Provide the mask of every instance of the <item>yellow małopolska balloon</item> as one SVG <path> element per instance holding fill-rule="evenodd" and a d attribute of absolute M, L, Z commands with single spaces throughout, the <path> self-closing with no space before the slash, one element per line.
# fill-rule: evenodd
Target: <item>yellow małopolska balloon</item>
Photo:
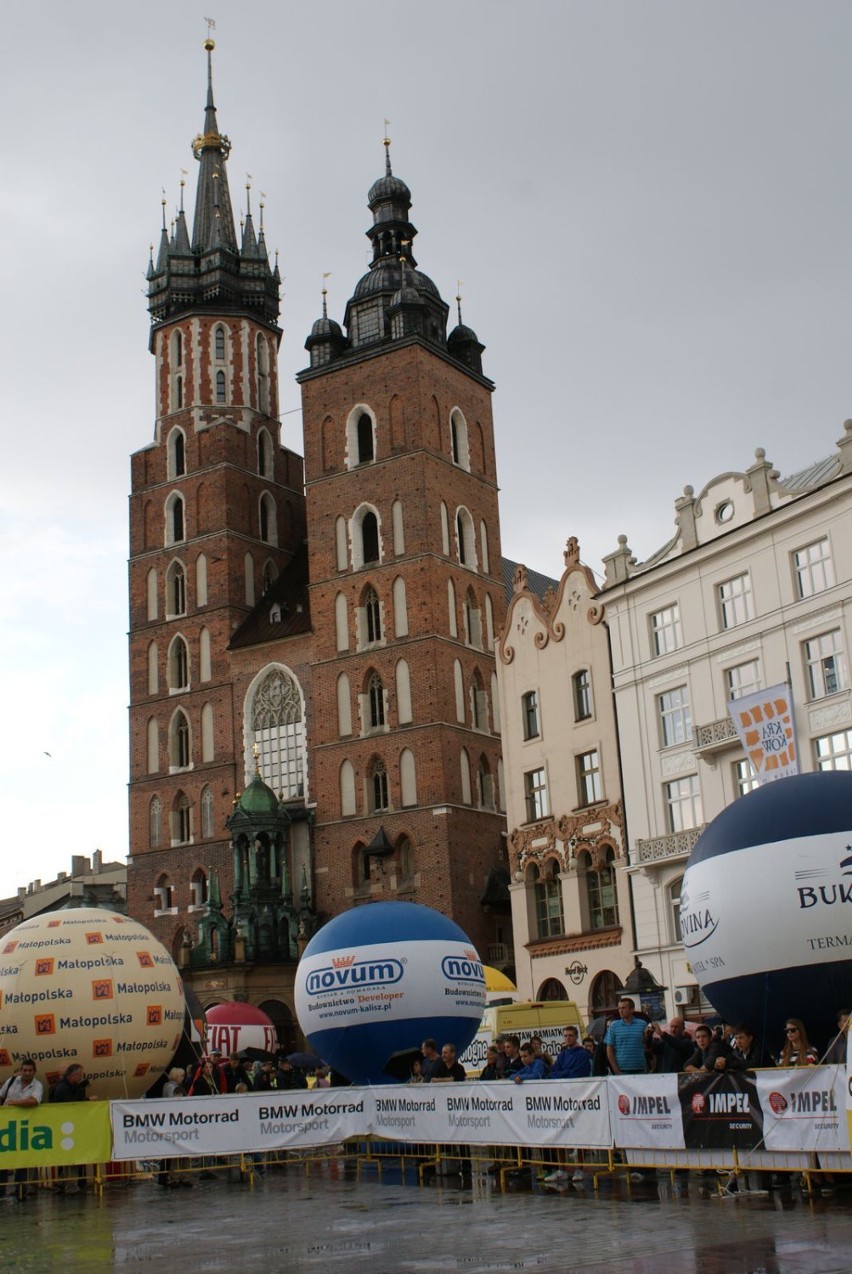
<path fill-rule="evenodd" d="M 141 1097 L 171 1060 L 178 1045 L 184 1021 L 184 996 L 178 969 L 163 945 L 139 922 L 103 908 L 83 907 L 45 913 L 24 922 L 0 938 L 0 1085 L 15 1071 L 22 1057 L 32 1057 L 45 1088 L 55 1082 L 70 1063 L 81 1063 L 89 1079 L 89 1095 L 105 1099 Z"/>

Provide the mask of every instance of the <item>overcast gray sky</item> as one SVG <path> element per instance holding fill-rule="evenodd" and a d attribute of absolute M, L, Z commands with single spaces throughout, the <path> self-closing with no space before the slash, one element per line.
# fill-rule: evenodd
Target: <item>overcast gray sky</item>
<path fill-rule="evenodd" d="M 127 854 L 126 591 L 128 456 L 153 436 L 153 378 L 144 290 L 149 241 L 157 236 L 162 186 L 174 208 L 181 168 L 188 169 L 191 207 L 196 173 L 188 143 L 203 123 L 205 11 L 216 19 L 215 87 L 220 126 L 234 143 L 228 172 L 237 213 L 249 171 L 255 204 L 265 191 L 267 242 L 280 250 L 284 282 L 281 384 L 285 443 L 301 450 L 296 371 L 305 365 L 304 338 L 320 308 L 321 275 L 330 270 L 330 311 L 337 319 L 367 260 L 367 189 L 382 169 L 383 118 L 390 117 L 394 169 L 412 188 L 418 260 L 449 302 L 463 279 L 464 317 L 485 344 L 484 369 L 494 379 L 504 554 L 556 575 L 564 542 L 573 533 L 594 570 L 623 531 L 641 559 L 670 537 L 674 500 L 687 482 L 698 488 L 720 471 L 747 468 L 758 445 L 784 474 L 830 452 L 852 410 L 849 303 L 852 286 L 852 3 L 774 0 L 587 0 L 432 0 L 416 7 L 376 0 L 223 0 L 188 3 L 51 2 L 6 8 L 0 64 L 5 160 L 0 188 L 3 465 L 0 471 L 0 668 L 3 715 L 0 772 L 5 848 L 0 863 L 0 895 L 69 867 L 72 853 Z"/>

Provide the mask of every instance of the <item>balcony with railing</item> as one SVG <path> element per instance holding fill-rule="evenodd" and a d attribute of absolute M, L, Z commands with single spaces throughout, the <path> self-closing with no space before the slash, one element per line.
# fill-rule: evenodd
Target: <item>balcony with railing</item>
<path fill-rule="evenodd" d="M 645 840 L 636 840 L 632 856 L 632 866 L 643 867 L 686 858 L 704 830 L 706 823 L 698 827 Z"/>
<path fill-rule="evenodd" d="M 736 729 L 730 715 L 721 719 L 694 727 L 694 752 L 700 756 L 707 756 L 730 747 L 736 745 L 738 737 Z"/>

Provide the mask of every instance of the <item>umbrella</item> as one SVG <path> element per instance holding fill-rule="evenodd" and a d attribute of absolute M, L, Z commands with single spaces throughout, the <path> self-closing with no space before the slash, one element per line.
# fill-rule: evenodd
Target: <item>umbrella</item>
<path fill-rule="evenodd" d="M 383 1069 L 383 1073 L 393 1080 L 406 1081 L 411 1077 L 412 1064 L 415 1060 L 423 1062 L 423 1054 L 419 1048 L 411 1048 L 396 1052 L 389 1057 Z"/>
<path fill-rule="evenodd" d="M 270 1051 L 255 1047 L 247 1046 L 242 1051 L 241 1055 L 241 1060 L 257 1061 L 276 1061 L 276 1054 Z"/>
<path fill-rule="evenodd" d="M 295 1052 L 287 1055 L 286 1059 L 290 1064 L 298 1069 L 313 1070 L 320 1066 L 324 1065 L 322 1059 L 316 1055 L 304 1052 Z"/>

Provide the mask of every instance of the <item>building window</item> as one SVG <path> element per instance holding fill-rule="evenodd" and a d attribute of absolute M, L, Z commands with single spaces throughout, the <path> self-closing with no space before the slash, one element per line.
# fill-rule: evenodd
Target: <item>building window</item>
<path fill-rule="evenodd" d="M 372 810 L 376 813 L 386 811 L 389 807 L 388 782 L 387 772 L 383 762 L 379 760 L 374 763 L 371 775 L 372 797 Z"/>
<path fill-rule="evenodd" d="M 166 504 L 166 544 L 178 543 L 184 540 L 185 535 L 184 500 L 179 494 L 173 493 L 169 498 Z"/>
<path fill-rule="evenodd" d="M 688 687 L 681 686 L 659 695 L 657 699 L 660 728 L 661 746 L 665 748 L 690 741 L 692 729 Z"/>
<path fill-rule="evenodd" d="M 377 517 L 371 510 L 364 514 L 361 524 L 362 554 L 363 564 L 377 563 L 379 559 L 379 534 Z"/>
<path fill-rule="evenodd" d="M 173 910 L 173 888 L 168 875 L 164 873 L 158 878 L 157 883 L 154 889 L 154 903 L 155 915 L 159 913 L 170 912 Z"/>
<path fill-rule="evenodd" d="M 480 675 L 477 669 L 472 680 L 470 689 L 471 699 L 472 723 L 473 729 L 483 731 L 488 729 L 488 706 L 487 695 L 483 687 Z"/>
<path fill-rule="evenodd" d="M 546 773 L 544 768 L 540 768 L 524 774 L 524 782 L 527 822 L 534 822 L 548 817 L 550 813 L 547 789 Z"/>
<path fill-rule="evenodd" d="M 185 640 L 178 635 L 173 641 L 170 648 L 168 666 L 170 690 L 178 690 L 185 689 L 189 686 L 188 655 L 188 650 Z"/>
<path fill-rule="evenodd" d="M 732 769 L 734 789 L 738 798 L 756 789 L 759 785 L 749 761 L 744 758 L 733 763 Z"/>
<path fill-rule="evenodd" d="M 149 844 L 151 848 L 159 848 L 162 840 L 162 806 L 159 796 L 154 796 L 151 801 L 149 807 Z"/>
<path fill-rule="evenodd" d="M 702 819 L 702 805 L 698 779 L 697 775 L 691 775 L 664 784 L 664 793 L 669 833 L 677 833 L 700 826 Z"/>
<path fill-rule="evenodd" d="M 412 843 L 408 837 L 403 837 L 400 842 L 398 848 L 398 873 L 401 880 L 411 880 L 414 875 L 414 853 Z"/>
<path fill-rule="evenodd" d="M 254 694 L 249 718 L 252 737 L 248 742 L 259 747 L 258 764 L 265 781 L 284 801 L 304 795 L 304 730 L 301 698 L 297 682 L 282 669 L 273 668 L 263 677 Z"/>
<path fill-rule="evenodd" d="M 533 869 L 536 928 L 537 938 L 546 938 L 561 935 L 564 929 L 561 885 L 558 876 L 558 864 L 551 859 L 540 872 L 537 867 Z"/>
<path fill-rule="evenodd" d="M 201 834 L 203 839 L 211 839 L 215 834 L 215 821 L 214 800 L 212 792 L 209 786 L 205 786 L 202 791 L 200 800 L 201 818 Z M 204 901 L 206 902 L 206 895 Z"/>
<path fill-rule="evenodd" d="M 173 823 L 172 830 L 172 844 L 190 843 L 191 838 L 191 810 L 188 798 L 181 792 L 176 799 L 172 814 Z"/>
<path fill-rule="evenodd" d="M 746 622 L 754 618 L 754 612 L 749 574 L 745 573 L 721 583 L 718 587 L 718 601 L 721 627 L 727 630 Z"/>
<path fill-rule="evenodd" d="M 579 802 L 581 806 L 588 806 L 603 799 L 602 780 L 600 765 L 600 756 L 598 750 L 592 750 L 576 756 L 577 783 L 579 796 Z"/>
<path fill-rule="evenodd" d="M 203 869 L 198 868 L 193 875 L 190 882 L 190 905 L 195 908 L 201 908 L 208 902 L 208 881 L 207 876 Z"/>
<path fill-rule="evenodd" d="M 598 870 L 586 869 L 586 891 L 589 925 L 592 930 L 618 925 L 619 921 L 616 882 L 616 871 L 614 863 L 614 851 L 607 847 L 604 865 Z"/>
<path fill-rule="evenodd" d="M 257 455 L 258 473 L 263 477 L 271 477 L 271 454 L 272 450 L 270 437 L 266 429 L 263 428 L 259 430 L 257 437 Z"/>
<path fill-rule="evenodd" d="M 831 588 L 835 581 L 828 537 L 826 537 L 793 552 L 793 565 L 797 596 L 803 599 Z"/>
<path fill-rule="evenodd" d="M 473 520 L 467 508 L 461 508 L 457 511 L 456 520 L 456 528 L 458 557 L 459 563 L 476 572 L 477 566 Z"/>
<path fill-rule="evenodd" d="M 534 690 L 522 695 L 522 716 L 524 736 L 525 740 L 537 738 L 540 732 L 539 723 L 537 692 Z"/>
<path fill-rule="evenodd" d="M 190 764 L 190 733 L 189 726 L 186 716 L 182 711 L 178 711 L 172 721 L 170 744 L 170 765 L 175 768 L 187 768 Z"/>
<path fill-rule="evenodd" d="M 215 376 L 215 400 L 217 404 L 222 404 L 226 402 L 226 380 L 224 371 L 218 370 Z"/>
<path fill-rule="evenodd" d="M 186 611 L 186 580 L 184 566 L 178 562 L 173 562 L 168 569 L 166 583 L 167 592 L 166 603 L 166 612 L 169 617 L 185 615 Z"/>
<path fill-rule="evenodd" d="M 492 774 L 486 757 L 483 755 L 480 759 L 477 772 L 477 785 L 478 803 L 480 808 L 491 810 L 495 810 L 494 778 Z"/>
<path fill-rule="evenodd" d="M 168 446 L 168 477 L 173 479 L 184 475 L 186 471 L 185 460 L 185 440 L 183 431 L 179 428 L 175 428 L 170 432 Z"/>
<path fill-rule="evenodd" d="M 365 594 L 363 603 L 366 629 L 367 643 L 379 643 L 382 638 L 380 601 L 374 588 L 369 588 Z"/>
<path fill-rule="evenodd" d="M 363 413 L 358 417 L 357 428 L 357 452 L 359 464 L 370 463 L 374 458 L 374 444 L 373 421 L 367 413 Z"/>
<path fill-rule="evenodd" d="M 652 653 L 656 656 L 660 656 L 680 648 L 683 643 L 681 624 L 679 613 L 679 604 L 674 604 L 650 615 L 650 622 Z"/>
<path fill-rule="evenodd" d="M 682 943 L 682 936 L 680 926 L 680 917 L 681 895 L 683 880 L 683 875 L 675 879 L 669 886 L 667 892 L 669 927 L 670 938 L 673 943 Z"/>
<path fill-rule="evenodd" d="M 728 669 L 726 673 L 727 697 L 732 700 L 738 699 L 762 689 L 760 673 L 759 661 L 755 659 Z"/>
<path fill-rule="evenodd" d="M 451 448 L 452 459 L 454 464 L 467 470 L 470 468 L 467 424 L 462 414 L 458 409 L 454 409 L 450 418 Z"/>
<path fill-rule="evenodd" d="M 816 761 L 819 770 L 852 770 L 852 730 L 846 730 L 817 738 L 814 742 Z"/>
<path fill-rule="evenodd" d="M 385 708 L 384 691 L 382 681 L 378 673 L 373 673 L 369 680 L 368 687 L 368 698 L 369 724 L 371 729 L 377 729 L 385 726 Z"/>
<path fill-rule="evenodd" d="M 592 714 L 591 683 L 590 672 L 587 668 L 575 673 L 572 679 L 572 686 L 575 720 L 579 721 L 591 718 Z"/>
<path fill-rule="evenodd" d="M 275 502 L 269 492 L 263 492 L 260 498 L 259 505 L 259 516 L 260 538 L 265 542 L 272 545 L 277 545 L 278 541 L 277 534 L 277 519 Z"/>
<path fill-rule="evenodd" d="M 220 325 L 215 328 L 214 335 L 214 356 L 216 361 L 224 361 L 225 357 L 225 329 Z"/>
<path fill-rule="evenodd" d="M 834 694 L 846 688 L 848 681 L 845 656 L 843 652 L 841 632 L 837 629 L 818 636 L 804 643 L 804 647 L 808 686 L 811 699 L 817 699 Z"/>

